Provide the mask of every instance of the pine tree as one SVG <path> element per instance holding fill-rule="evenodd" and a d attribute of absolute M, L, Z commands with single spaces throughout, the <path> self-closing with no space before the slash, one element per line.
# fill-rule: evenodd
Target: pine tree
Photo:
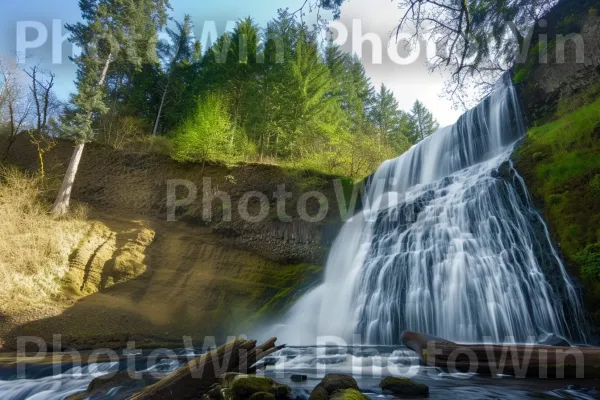
<path fill-rule="evenodd" d="M 379 139 L 382 141 L 392 136 L 399 128 L 402 114 L 399 108 L 399 106 L 392 92 L 383 84 L 382 84 L 378 93 L 376 94 L 370 114 L 371 120 L 378 132 Z"/>
<path fill-rule="evenodd" d="M 432 114 L 420 100 L 416 100 L 411 110 L 411 117 L 413 125 L 413 133 L 410 138 L 413 143 L 419 142 L 436 131 L 439 127 L 439 123 L 434 118 Z"/>
<path fill-rule="evenodd" d="M 54 215 L 64 215 L 68 210 L 72 188 L 85 143 L 91 140 L 94 135 L 92 123 L 94 116 L 106 112 L 107 108 L 104 100 L 106 79 L 111 63 L 126 63 L 139 69 L 145 61 L 157 61 L 156 48 L 157 32 L 165 25 L 169 6 L 168 0 L 80 0 L 79 4 L 84 22 L 65 26 L 71 35 L 69 40 L 83 49 L 82 54 L 74 59 L 78 67 L 76 84 L 78 92 L 72 97 L 69 118 L 65 121 L 66 131 L 76 140 L 76 146 L 52 210 Z"/>

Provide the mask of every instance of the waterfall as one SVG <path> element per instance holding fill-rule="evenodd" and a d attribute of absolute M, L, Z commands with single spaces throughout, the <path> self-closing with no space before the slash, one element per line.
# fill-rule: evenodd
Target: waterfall
<path fill-rule="evenodd" d="M 507 74 L 497 85 L 493 92 L 476 107 L 463 115 L 454 126 L 442 128 L 399 157 L 382 164 L 367 185 L 363 209 L 345 224 L 330 251 L 323 283 L 300 299 L 289 311 L 276 333 L 286 342 L 294 344 L 314 344 L 317 336 L 332 335 L 351 341 L 354 334 L 360 334 L 363 342 L 374 344 L 398 343 L 402 330 L 412 330 L 463 342 L 532 342 L 540 335 L 552 333 L 576 340 L 584 340 L 582 313 L 578 296 L 550 239 L 545 224 L 533 207 L 527 190 L 521 178 L 512 167 L 510 156 L 516 144 L 526 133 L 515 90 Z"/>

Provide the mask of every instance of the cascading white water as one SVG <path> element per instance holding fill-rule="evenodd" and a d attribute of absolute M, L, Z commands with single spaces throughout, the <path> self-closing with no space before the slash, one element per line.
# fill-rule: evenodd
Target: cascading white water
<path fill-rule="evenodd" d="M 476 107 L 462 116 L 454 126 L 443 128 L 396 159 L 384 162 L 368 184 L 363 210 L 344 225 L 330 252 L 323 284 L 301 298 L 291 309 L 276 334 L 288 343 L 303 344 L 315 343 L 316 336 L 331 335 L 351 340 L 354 334 L 361 334 L 364 342 L 383 344 L 397 343 L 402 330 L 414 330 L 457 341 L 480 342 L 530 342 L 540 335 L 550 333 L 584 341 L 582 316 L 577 294 L 550 240 L 545 224 L 533 208 L 525 185 L 510 163 L 510 155 L 516 143 L 525 133 L 518 101 L 510 79 L 507 75 L 499 83 L 492 94 Z"/>

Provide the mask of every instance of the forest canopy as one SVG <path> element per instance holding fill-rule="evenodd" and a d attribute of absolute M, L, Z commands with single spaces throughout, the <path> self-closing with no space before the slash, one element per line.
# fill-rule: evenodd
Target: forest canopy
<path fill-rule="evenodd" d="M 438 126 L 430 112 L 418 100 L 412 110 L 401 111 L 392 92 L 384 85 L 375 89 L 366 74 L 360 59 L 344 52 L 330 41 L 323 41 L 317 29 L 308 26 L 287 10 L 280 10 L 277 17 L 261 28 L 249 17 L 237 22 L 234 30 L 221 36 L 207 49 L 203 49 L 194 37 L 191 19 L 187 16 L 166 30 L 167 38 L 156 43 L 156 60 L 150 59 L 132 70 L 128 63 L 110 63 L 103 100 L 106 108 L 92 119 L 96 133 L 94 139 L 117 147 L 142 140 L 162 148 L 173 146 L 173 155 L 177 160 L 195 161 L 218 160 L 229 162 L 250 161 L 284 163 L 359 179 L 371 173 L 383 160 L 400 155 L 412 145 L 436 130 Z"/>

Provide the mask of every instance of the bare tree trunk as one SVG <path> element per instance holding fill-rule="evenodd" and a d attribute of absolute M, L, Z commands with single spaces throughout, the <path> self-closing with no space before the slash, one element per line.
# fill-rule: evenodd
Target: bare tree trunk
<path fill-rule="evenodd" d="M 52 214 L 59 216 L 67 214 L 70 202 L 70 196 L 84 147 L 85 143 L 80 143 L 76 145 L 60 189 L 52 209 Z M 110 64 L 112 55 L 110 53 L 107 58 L 100 77 L 97 87 L 99 88 L 104 84 Z M 91 114 L 87 118 L 91 118 Z"/>
<path fill-rule="evenodd" d="M 161 100 L 158 112 L 153 130 L 153 135 L 156 135 L 164 104 L 167 93 L 169 88 L 170 80 L 170 73 L 169 75 L 166 86 L 161 97 Z"/>
<path fill-rule="evenodd" d="M 56 215 L 65 215 L 68 210 L 70 202 L 70 197 L 81 157 L 84 147 L 84 142 L 76 145 L 58 195 L 53 206 L 52 213 Z"/>

